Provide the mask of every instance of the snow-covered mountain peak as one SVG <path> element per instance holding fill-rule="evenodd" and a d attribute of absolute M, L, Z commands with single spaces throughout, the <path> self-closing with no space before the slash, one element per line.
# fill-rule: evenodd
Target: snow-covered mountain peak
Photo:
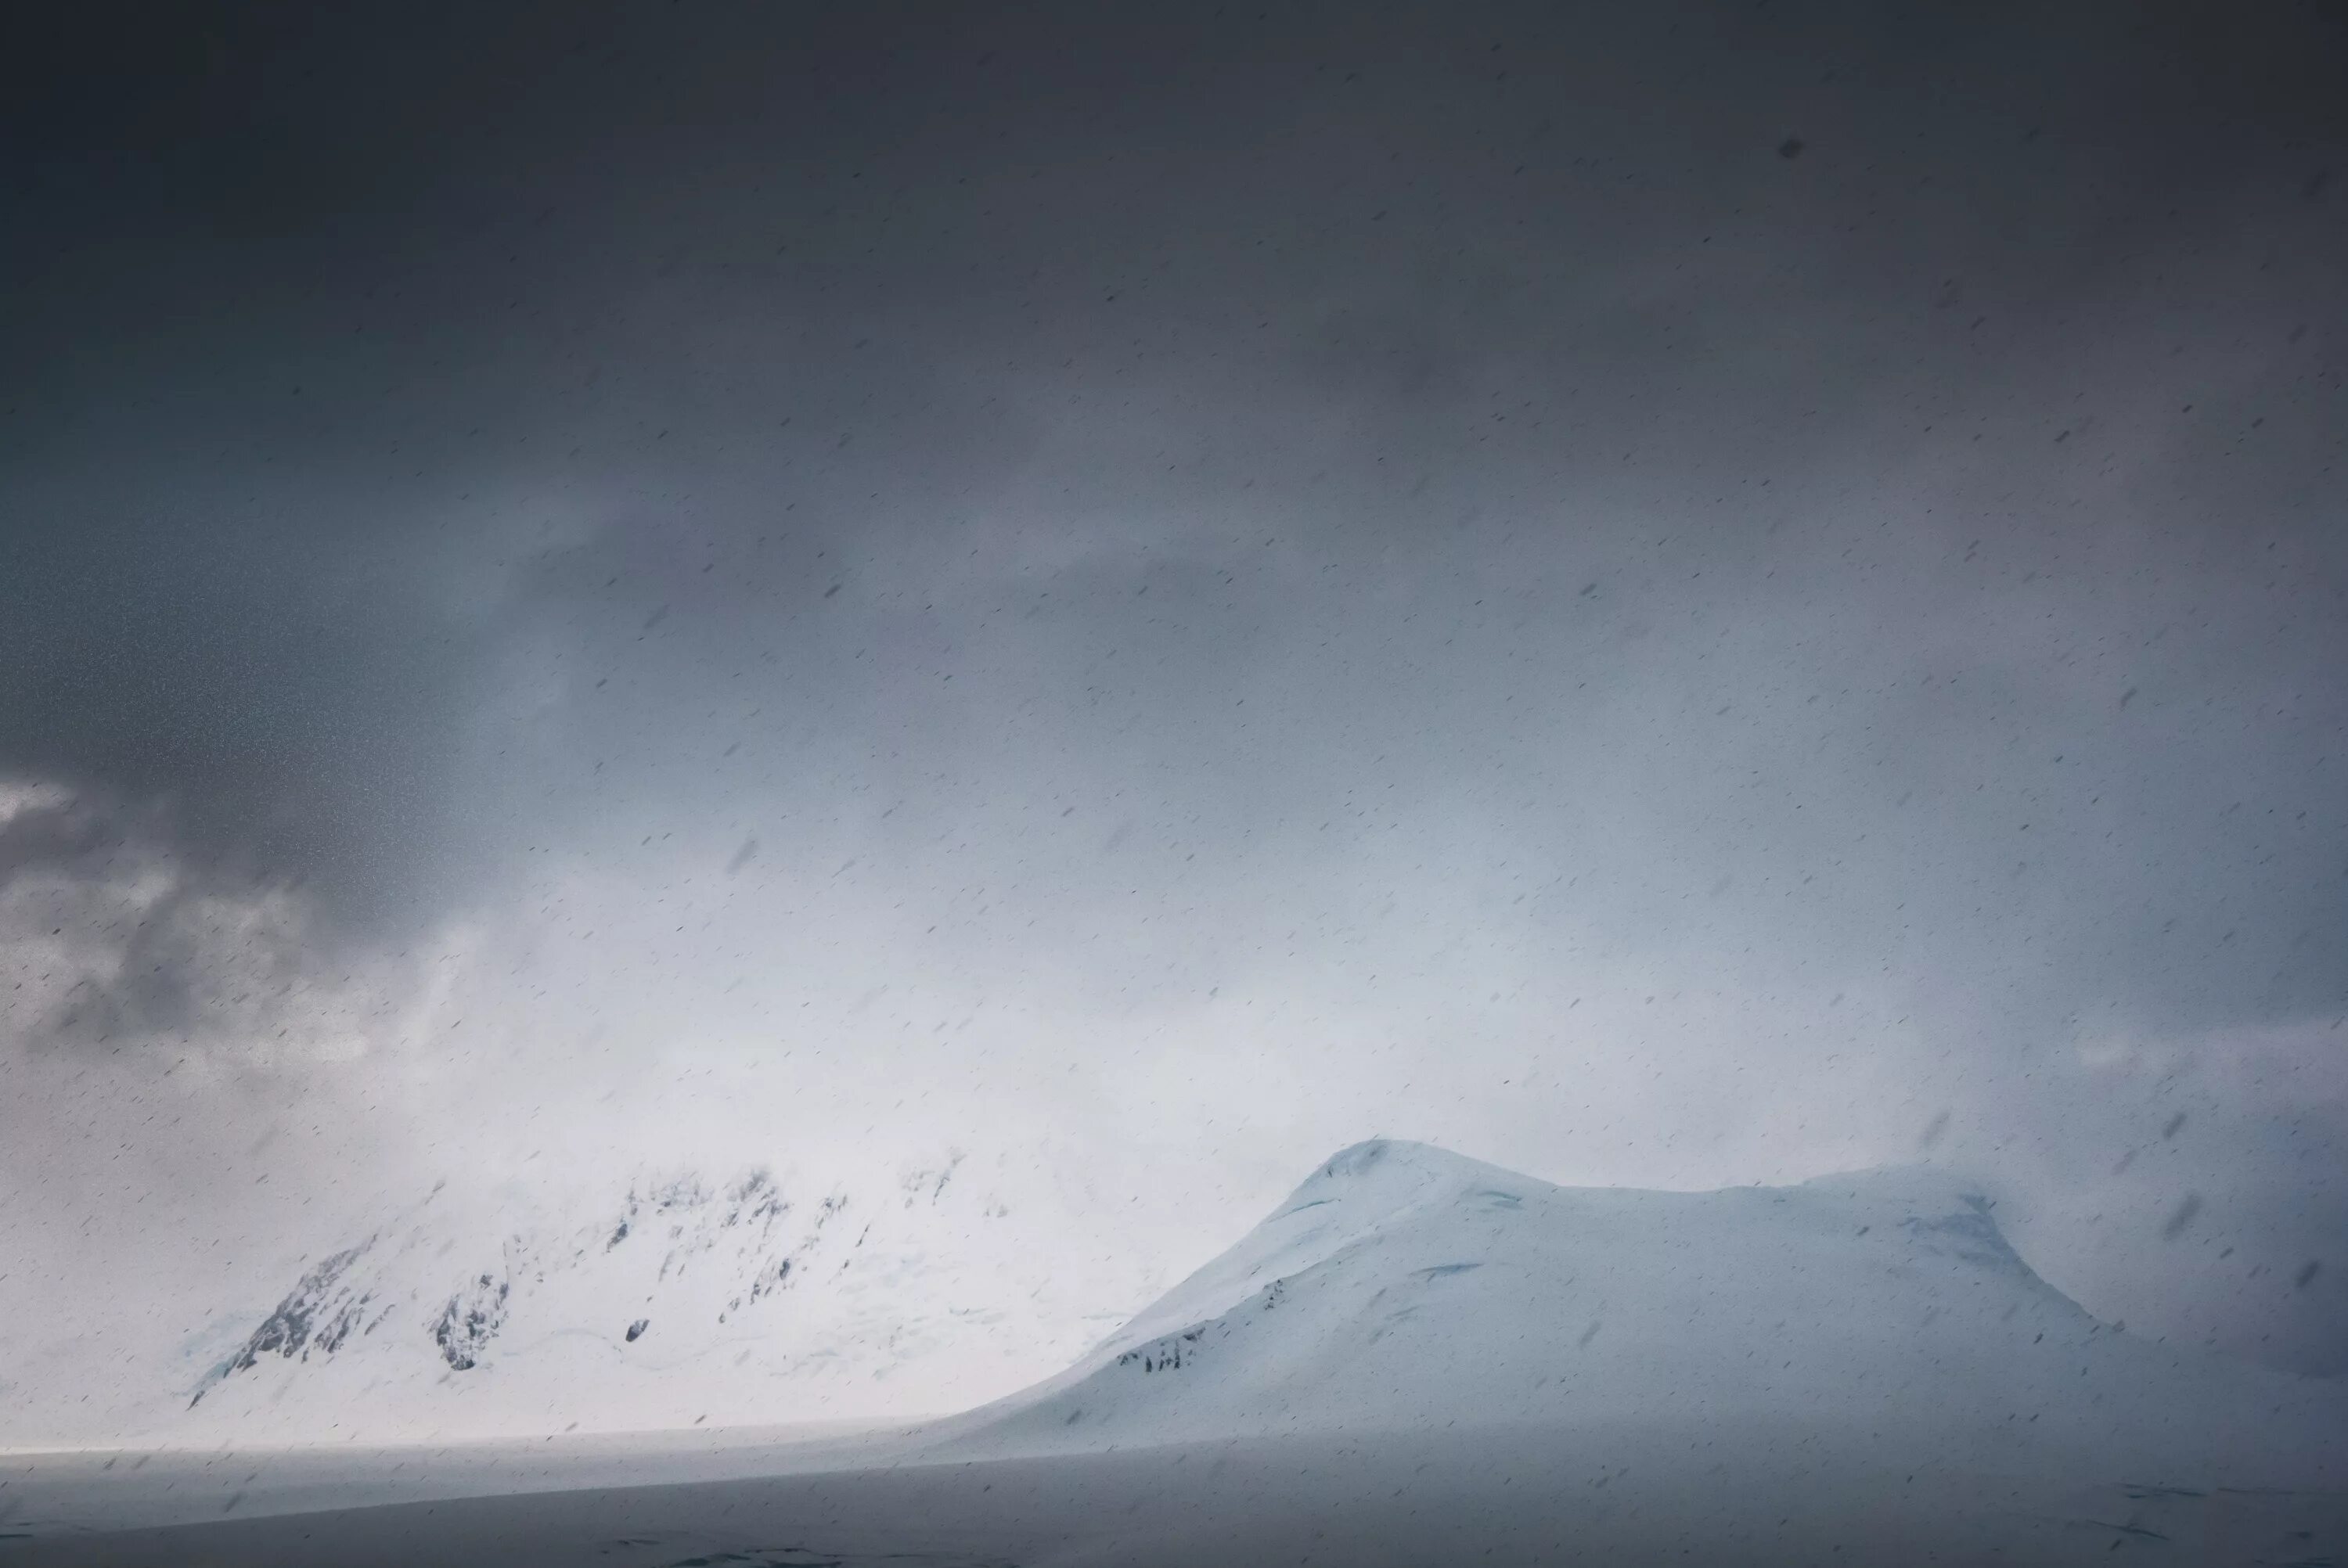
<path fill-rule="evenodd" d="M 1694 1193 L 1564 1188 L 1425 1146 L 1380 1141 L 1352 1146 L 1323 1163 L 1264 1221 L 1062 1376 L 944 1428 L 948 1442 L 986 1452 L 1031 1452 L 1222 1439 L 1282 1431 L 1428 1430 L 1469 1426 L 1779 1425 L 1968 1465 L 2029 1464 L 2048 1454 L 2095 1453 L 2135 1474 L 2332 1473 L 2348 1454 L 2348 1391 L 2127 1336 L 2047 1286 L 2012 1249 L 1974 1186 L 1932 1170 L 1864 1171 L 1792 1186 Z"/>
<path fill-rule="evenodd" d="M 1299 1274 L 1422 1210 L 1505 1200 L 1506 1191 L 1527 1178 L 1428 1144 L 1380 1138 L 1352 1144 L 1322 1163 L 1265 1219 L 1242 1238 L 1128 1322 L 1100 1348 L 1114 1354 L 1158 1336 L 1190 1327 L 1224 1312 L 1272 1280 Z"/>

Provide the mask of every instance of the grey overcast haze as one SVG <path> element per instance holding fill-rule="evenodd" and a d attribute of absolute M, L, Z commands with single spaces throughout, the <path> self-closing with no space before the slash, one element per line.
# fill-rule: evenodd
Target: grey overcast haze
<path fill-rule="evenodd" d="M 662 1169 L 986 1172 L 1004 1276 L 1048 1281 L 1081 1344 L 1239 1235 L 1331 1151 L 1376 1134 L 1421 1140 L 1558 1183 L 1705 1189 L 1923 1162 L 1979 1182 L 2031 1266 L 2105 1319 L 2299 1371 L 2348 1374 L 2348 18 L 2322 4 L 1329 5 L 630 5 L 57 8 L 0 69 L 0 1448 L 128 1441 L 138 1388 L 247 1333 L 302 1271 L 442 1184 L 490 1209 Z M 945 1408 L 1057 1369 L 1055 1358 L 983 1386 L 839 1383 L 808 1416 Z"/>

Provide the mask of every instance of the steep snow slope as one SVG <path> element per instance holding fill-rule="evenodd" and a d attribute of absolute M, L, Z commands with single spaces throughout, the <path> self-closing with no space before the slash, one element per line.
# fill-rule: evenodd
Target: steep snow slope
<path fill-rule="evenodd" d="M 1883 1460 L 2009 1471 L 2054 1464 L 2105 1480 L 2338 1487 L 2348 1474 L 2348 1390 L 2136 1338 L 2091 1317 L 2037 1277 L 2005 1244 L 1983 1201 L 1934 1173 L 1890 1171 L 1825 1179 L 1798 1187 L 1694 1194 L 1560 1188 L 1420 1145 L 1374 1141 L 1338 1153 L 1269 1219 L 1059 1378 L 939 1428 L 942 1449 L 971 1456 L 1069 1452 L 1288 1433 L 1365 1433 L 1517 1427 L 1751 1432 L 1759 1424 L 1863 1446 Z"/>
<path fill-rule="evenodd" d="M 231 1320 L 232 1336 L 211 1338 L 149 1436 L 170 1443 L 399 1440 L 672 1426 L 768 1424 L 891 1409 L 874 1384 L 906 1378 L 919 1388 L 893 1408 L 910 1414 L 995 1394 L 1068 1358 L 1103 1326 L 1042 1272 L 1019 1266 L 1018 1230 L 994 1191 L 957 1160 L 860 1184 L 801 1187 L 757 1169 L 720 1181 L 695 1173 L 671 1173 L 547 1206 L 511 1196 L 463 1207 L 442 1191 L 310 1265 L 272 1311 Z"/>

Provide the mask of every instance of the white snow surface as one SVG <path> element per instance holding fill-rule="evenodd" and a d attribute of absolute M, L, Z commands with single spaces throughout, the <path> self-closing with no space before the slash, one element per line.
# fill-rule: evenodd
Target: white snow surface
<path fill-rule="evenodd" d="M 2234 1363 L 2200 1349 L 2147 1341 L 2091 1317 L 2034 1274 L 2003 1240 L 1988 1199 L 1935 1170 L 1886 1170 L 1832 1176 L 1793 1187 L 1691 1193 L 1562 1188 L 1424 1145 L 1375 1140 L 1338 1153 L 1261 1225 L 1060 1376 L 936 1429 L 953 1452 L 992 1456 L 1073 1452 L 1293 1433 L 1352 1434 L 1516 1428 L 1750 1431 L 1758 1426 L 1862 1446 L 1883 1460 L 2013 1473 L 2054 1464 L 2104 1481 L 2334 1489 L 2348 1479 L 2348 1386 Z"/>

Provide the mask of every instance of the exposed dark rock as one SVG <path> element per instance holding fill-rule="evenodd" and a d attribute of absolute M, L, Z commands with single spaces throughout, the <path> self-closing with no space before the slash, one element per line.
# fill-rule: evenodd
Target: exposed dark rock
<path fill-rule="evenodd" d="M 432 1326 L 432 1335 L 445 1361 L 456 1371 L 475 1368 L 483 1352 L 502 1326 L 510 1286 L 504 1277 L 484 1274 L 449 1299 Z"/>
<path fill-rule="evenodd" d="M 373 1244 L 371 1239 L 325 1258 L 307 1273 L 238 1350 L 201 1386 L 190 1401 L 191 1409 L 221 1379 L 255 1366 L 262 1356 L 272 1354 L 305 1359 L 314 1347 L 322 1354 L 332 1354 L 360 1324 L 371 1297 L 339 1289 L 343 1277 Z"/>

